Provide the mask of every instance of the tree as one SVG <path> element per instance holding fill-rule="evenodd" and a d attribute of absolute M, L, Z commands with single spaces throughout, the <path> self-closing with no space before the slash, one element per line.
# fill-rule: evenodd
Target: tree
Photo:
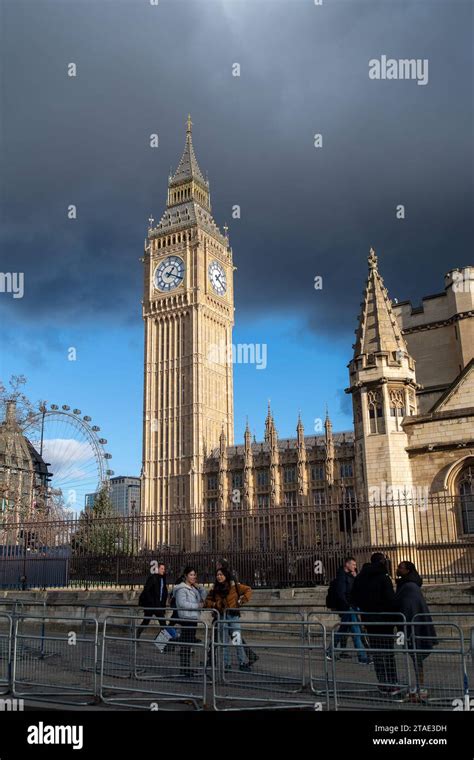
<path fill-rule="evenodd" d="M 108 487 L 104 484 L 96 495 L 93 508 L 85 510 L 80 516 L 78 528 L 72 539 L 73 552 L 80 555 L 100 555 L 115 556 L 119 554 L 132 554 L 132 538 L 123 519 L 115 513 L 110 499 Z"/>
<path fill-rule="evenodd" d="M 6 384 L 0 379 L 0 406 L 4 411 L 7 400 L 12 400 L 16 401 L 17 413 L 17 418 L 20 428 L 23 428 L 24 424 L 37 412 L 33 404 L 23 391 L 23 389 L 27 382 L 27 378 L 23 375 L 12 375 Z"/>

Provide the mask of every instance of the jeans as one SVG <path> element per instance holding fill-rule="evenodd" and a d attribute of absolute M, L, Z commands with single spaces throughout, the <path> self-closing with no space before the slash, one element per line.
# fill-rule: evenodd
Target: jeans
<path fill-rule="evenodd" d="M 229 666 L 231 657 L 230 652 L 232 646 L 236 649 L 239 665 L 243 665 L 249 663 L 242 644 L 241 627 L 239 617 L 226 617 L 226 621 L 222 626 L 223 639 L 224 663 L 225 666 Z M 231 643 L 229 644 L 229 639 Z"/>
<path fill-rule="evenodd" d="M 341 623 L 338 630 L 335 634 L 334 639 L 335 643 L 335 647 L 345 648 L 348 636 L 352 637 L 357 653 L 359 661 L 364 663 L 368 662 L 368 656 L 362 640 L 362 632 L 360 622 L 357 613 L 352 609 L 341 615 Z"/>

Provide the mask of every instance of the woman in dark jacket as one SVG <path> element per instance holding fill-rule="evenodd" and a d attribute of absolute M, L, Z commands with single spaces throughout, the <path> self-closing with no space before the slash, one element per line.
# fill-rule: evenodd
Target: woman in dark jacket
<path fill-rule="evenodd" d="M 153 616 L 157 618 L 161 627 L 165 626 L 166 607 L 168 596 L 168 592 L 166 574 L 166 568 L 164 563 L 159 563 L 156 568 L 156 572 L 151 572 L 146 581 L 144 588 L 139 597 L 139 605 L 144 608 L 144 618 L 137 631 L 138 640 Z"/>
<path fill-rule="evenodd" d="M 416 680 L 416 689 L 410 693 L 410 698 L 413 702 L 427 699 L 428 693 L 424 685 L 424 674 L 423 663 L 437 643 L 437 639 L 430 612 L 421 590 L 422 580 L 413 563 L 409 561 L 401 561 L 397 569 L 397 590 L 395 598 L 395 609 L 405 616 L 407 623 L 406 629 L 407 641 L 414 667 Z M 410 625 L 417 614 L 417 621 Z"/>
<path fill-rule="evenodd" d="M 360 573 L 355 579 L 350 598 L 351 603 L 361 610 L 360 618 L 366 628 L 369 647 L 372 652 L 380 692 L 389 696 L 397 696 L 402 690 L 398 684 L 394 647 L 394 615 L 393 611 L 395 595 L 390 577 L 388 573 L 388 560 L 382 553 L 378 552 L 372 555 L 369 563 L 364 564 Z"/>

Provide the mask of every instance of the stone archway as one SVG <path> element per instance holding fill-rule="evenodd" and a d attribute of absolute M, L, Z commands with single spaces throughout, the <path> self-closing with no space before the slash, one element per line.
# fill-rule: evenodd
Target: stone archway
<path fill-rule="evenodd" d="M 445 492 L 451 496 L 455 502 L 457 515 L 458 528 L 461 535 L 474 535 L 474 457 L 471 453 L 461 458 L 451 465 L 445 476 L 444 485 Z"/>

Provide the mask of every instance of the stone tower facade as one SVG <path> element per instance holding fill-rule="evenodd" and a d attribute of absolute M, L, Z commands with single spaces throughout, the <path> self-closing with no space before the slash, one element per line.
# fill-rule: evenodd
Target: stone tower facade
<path fill-rule="evenodd" d="M 198 165 L 192 142 L 192 122 L 188 119 L 184 152 L 175 173 L 169 177 L 167 205 L 159 224 L 154 227 L 151 219 L 144 251 L 144 287 L 143 316 L 145 325 L 143 459 L 142 466 L 142 514 L 167 516 L 175 512 L 200 511 L 203 500 L 203 465 L 206 452 L 219 445 L 221 433 L 229 446 L 233 442 L 232 331 L 234 320 L 233 269 L 232 253 L 227 236 L 221 233 L 211 214 L 209 185 Z M 161 535 L 145 536 L 146 544 L 173 543 L 173 536 L 167 535 L 169 521 L 163 520 L 163 528 L 153 528 Z"/>
<path fill-rule="evenodd" d="M 350 379 L 350 389 L 353 399 L 356 469 L 356 488 L 360 500 L 383 503 L 388 485 L 392 490 L 403 495 L 411 491 L 412 481 L 411 470 L 402 421 L 407 415 L 415 415 L 417 411 L 415 363 L 409 353 L 401 329 L 393 312 L 391 302 L 379 271 L 375 252 L 372 248 L 368 259 L 369 273 L 363 299 L 353 358 L 349 365 Z"/>

